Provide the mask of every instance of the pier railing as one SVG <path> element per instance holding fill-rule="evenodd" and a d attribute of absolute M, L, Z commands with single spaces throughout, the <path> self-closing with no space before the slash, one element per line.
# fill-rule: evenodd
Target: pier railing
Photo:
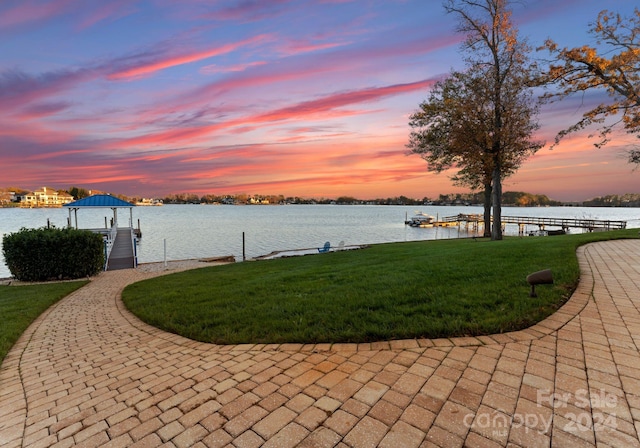
<path fill-rule="evenodd" d="M 132 225 L 131 228 L 131 235 L 130 235 L 133 254 L 133 261 L 134 267 L 137 267 L 138 263 L 137 256 L 137 235 L 135 230 Z"/>
<path fill-rule="evenodd" d="M 601 230 L 609 230 L 626 229 L 627 221 L 608 220 L 565 218 L 532 217 L 514 216 L 502 216 L 500 221 L 504 224 L 516 224 L 520 226 L 529 225 L 537 225 L 541 230 L 548 226 L 560 227 L 565 230 L 572 228 L 582 228 L 590 231 Z M 483 215 L 472 214 L 459 214 L 459 215 L 442 218 L 442 221 L 449 222 L 483 223 Z"/>
<path fill-rule="evenodd" d="M 117 228 L 114 226 L 110 228 L 98 229 L 88 229 L 93 232 L 102 235 L 104 244 L 104 264 L 103 269 L 107 271 L 108 261 L 109 257 L 111 253 L 113 247 L 117 232 Z"/>

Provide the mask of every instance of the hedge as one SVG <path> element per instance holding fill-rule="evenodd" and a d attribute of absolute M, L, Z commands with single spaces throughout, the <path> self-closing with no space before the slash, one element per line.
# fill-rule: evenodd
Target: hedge
<path fill-rule="evenodd" d="M 26 281 L 42 281 L 64 279 L 77 279 L 97 274 L 104 267 L 104 245 L 102 236 L 87 230 L 68 229 L 46 228 L 28 229 L 23 228 L 18 232 L 3 236 L 3 254 L 7 265 L 11 273 L 17 280 Z"/>

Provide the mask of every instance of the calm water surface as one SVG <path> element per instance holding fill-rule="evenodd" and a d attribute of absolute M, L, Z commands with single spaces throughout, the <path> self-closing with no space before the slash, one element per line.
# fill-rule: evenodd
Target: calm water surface
<path fill-rule="evenodd" d="M 245 235 L 245 252 L 247 259 L 277 251 L 321 247 L 326 240 L 335 245 L 342 241 L 349 245 L 465 237 L 470 235 L 455 228 L 413 228 L 404 225 L 405 218 L 419 210 L 437 217 L 453 216 L 459 213 L 482 213 L 482 207 L 453 207 L 305 205 L 267 206 L 166 205 L 158 207 L 133 207 L 133 219 L 136 226 L 139 219 L 143 237 L 139 243 L 138 254 L 139 262 L 163 261 L 164 257 L 164 243 L 166 239 L 167 260 L 233 255 L 241 261 L 243 253 L 243 231 Z M 578 207 L 512 208 L 504 207 L 502 215 L 591 219 L 626 220 L 628 227 L 640 228 L 640 208 L 596 208 Z M 32 228 L 46 226 L 48 221 L 57 227 L 66 227 L 69 214 L 68 209 L 0 209 L 0 243 L 3 235 L 18 231 L 21 227 Z M 105 216 L 109 220 L 112 216 L 111 209 L 88 209 L 78 211 L 78 224 L 80 228 L 105 227 Z M 120 226 L 128 224 L 130 215 L 127 209 L 117 209 Z M 10 273 L 0 252 L 0 278 L 9 277 Z M 518 230 L 516 225 L 506 227 L 506 234 L 517 234 Z"/>

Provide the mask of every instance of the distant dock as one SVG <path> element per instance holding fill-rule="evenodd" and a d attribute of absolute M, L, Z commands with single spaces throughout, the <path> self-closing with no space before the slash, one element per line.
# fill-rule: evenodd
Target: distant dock
<path fill-rule="evenodd" d="M 588 219 L 564 218 L 532 217 L 516 216 L 501 216 L 502 225 L 509 224 L 514 224 L 518 225 L 519 235 L 524 235 L 526 226 L 537 226 L 540 231 L 544 231 L 548 227 L 557 227 L 566 232 L 571 228 L 578 228 L 585 229 L 590 232 L 626 229 L 627 221 Z M 459 227 L 469 231 L 477 232 L 484 224 L 484 218 L 482 214 L 460 214 L 452 216 L 443 217 L 433 221 L 423 227 Z"/>

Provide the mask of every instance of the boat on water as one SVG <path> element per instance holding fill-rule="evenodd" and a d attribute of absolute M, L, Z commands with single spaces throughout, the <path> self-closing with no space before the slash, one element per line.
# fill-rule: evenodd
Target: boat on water
<path fill-rule="evenodd" d="M 434 217 L 430 215 L 421 212 L 417 212 L 414 216 L 404 222 L 405 224 L 413 227 L 434 227 L 436 221 Z"/>

